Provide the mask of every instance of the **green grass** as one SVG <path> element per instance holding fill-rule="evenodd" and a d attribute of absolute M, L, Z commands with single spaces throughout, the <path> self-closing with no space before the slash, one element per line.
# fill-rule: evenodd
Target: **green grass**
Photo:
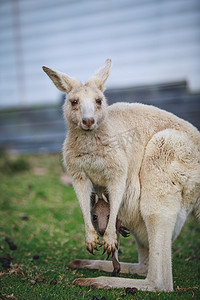
<path fill-rule="evenodd" d="M 84 237 L 84 224 L 78 201 L 72 188 L 64 186 L 60 181 L 60 177 L 63 172 L 59 155 L 47 155 L 13 158 L 1 153 L 0 160 L 0 258 L 9 253 L 12 258 L 11 269 L 5 270 L 0 264 L 0 295 L 13 296 L 18 299 L 91 299 L 95 296 L 100 300 L 103 296 L 107 299 L 159 299 L 199 299 L 200 259 L 199 249 L 200 245 L 200 226 L 192 218 L 182 231 L 181 235 L 174 244 L 173 259 L 174 293 L 163 293 L 137 292 L 134 296 L 127 295 L 124 289 L 99 290 L 88 287 L 80 287 L 72 285 L 72 281 L 78 277 L 112 276 L 107 273 L 89 270 L 71 270 L 67 268 L 68 263 L 74 259 L 80 258 L 95 259 L 85 250 Z M 137 250 L 133 238 L 130 237 L 126 239 L 122 238 L 120 248 L 122 252 L 119 257 L 120 261 L 132 262 L 137 261 Z M 11 251 L 5 239 L 8 235 L 17 246 L 17 250 Z M 31 285 L 30 281 L 38 278 L 42 281 Z M 54 279 L 58 280 L 54 286 L 49 283 Z M 98 253 L 95 258 L 106 258 Z M 39 259 L 33 259 L 33 255 L 39 255 Z M 28 220 L 21 219 L 24 215 L 28 216 Z"/>

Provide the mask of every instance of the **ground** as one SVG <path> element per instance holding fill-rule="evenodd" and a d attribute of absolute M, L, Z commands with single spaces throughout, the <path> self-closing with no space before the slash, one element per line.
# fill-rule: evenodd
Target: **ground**
<path fill-rule="evenodd" d="M 64 185 L 61 155 L 13 156 L 1 152 L 0 157 L 0 251 L 0 299 L 75 299 L 133 299 L 133 294 L 135 299 L 198 299 L 200 290 L 200 226 L 193 218 L 186 224 L 180 236 L 173 246 L 173 255 L 174 293 L 154 293 L 120 289 L 100 290 L 89 287 L 80 287 L 72 285 L 74 279 L 80 277 L 112 276 L 103 272 L 84 270 L 72 270 L 67 267 L 69 262 L 74 259 L 81 258 L 94 259 L 94 257 L 86 251 L 84 241 L 84 224 L 78 201 L 72 187 Z M 133 262 L 137 261 L 136 245 L 133 237 L 121 239 L 120 253 L 119 257 L 120 261 Z M 106 258 L 98 252 L 94 252 L 97 259 Z M 16 244 L 16 251 L 9 248 L 15 248 Z"/>

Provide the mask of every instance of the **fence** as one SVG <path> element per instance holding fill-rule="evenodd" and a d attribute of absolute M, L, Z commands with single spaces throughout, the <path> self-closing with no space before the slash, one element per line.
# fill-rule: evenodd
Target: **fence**
<path fill-rule="evenodd" d="M 57 105 L 59 106 L 40 108 L 31 108 L 20 110 L 14 110 L 0 111 L 0 147 L 9 150 L 14 150 L 21 153 L 45 153 L 60 152 L 62 149 L 62 145 L 67 131 L 62 114 L 62 105 Z M 105 92 L 109 104 L 119 101 L 138 102 L 154 105 L 171 112 L 186 120 L 187 120 L 200 129 L 200 93 L 192 94 L 188 91 L 186 82 L 180 82 L 178 83 L 166 84 L 149 86 L 108 90 Z"/>

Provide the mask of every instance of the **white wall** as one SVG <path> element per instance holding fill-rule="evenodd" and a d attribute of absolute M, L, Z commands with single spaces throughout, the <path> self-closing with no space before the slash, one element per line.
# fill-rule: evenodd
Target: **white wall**
<path fill-rule="evenodd" d="M 110 56 L 113 60 L 113 69 L 107 85 L 109 87 L 119 87 L 158 83 L 171 81 L 188 80 L 191 90 L 200 91 L 200 0 L 41 0 L 0 0 L 0 107 L 52 103 L 58 101 L 60 94 L 42 71 L 41 66 L 46 65 L 67 73 L 84 81 Z"/>

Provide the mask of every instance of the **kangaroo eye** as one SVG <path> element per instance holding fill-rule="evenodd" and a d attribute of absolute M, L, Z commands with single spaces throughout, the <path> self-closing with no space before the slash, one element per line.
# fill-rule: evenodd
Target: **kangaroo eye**
<path fill-rule="evenodd" d="M 109 220 L 110 215 L 108 215 L 107 218 Z"/>
<path fill-rule="evenodd" d="M 78 104 L 78 100 L 75 100 L 71 101 L 72 106 L 74 106 Z"/>
<path fill-rule="evenodd" d="M 97 219 L 97 215 L 93 215 L 93 221 L 96 221 Z"/>
<path fill-rule="evenodd" d="M 96 99 L 96 103 L 100 105 L 102 104 L 102 100 L 100 99 Z"/>

